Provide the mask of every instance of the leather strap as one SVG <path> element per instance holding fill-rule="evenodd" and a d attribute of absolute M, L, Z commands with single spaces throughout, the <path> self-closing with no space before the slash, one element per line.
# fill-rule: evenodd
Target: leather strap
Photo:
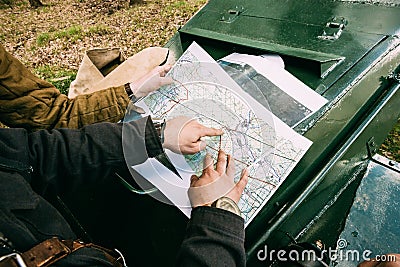
<path fill-rule="evenodd" d="M 76 241 L 66 240 L 60 240 L 54 236 L 53 238 L 46 240 L 20 255 L 25 263 L 26 267 L 47 267 L 63 258 L 77 250 L 84 247 L 90 247 L 101 250 L 104 254 L 107 259 L 116 266 L 123 266 L 119 261 L 121 256 L 111 250 L 92 244 L 87 244 Z M 16 258 L 14 257 L 10 257 L 0 262 L 0 267 L 20 267 Z"/>
<path fill-rule="evenodd" d="M 46 267 L 61 259 L 80 248 L 84 247 L 84 245 L 78 242 L 74 241 L 62 241 L 55 237 L 50 239 L 49 239 L 42 242 L 31 249 L 21 254 L 20 254 L 25 263 L 26 267 Z M 0 263 L 0 267 L 14 267 L 19 266 L 15 258 L 11 257 L 1 262 Z"/>

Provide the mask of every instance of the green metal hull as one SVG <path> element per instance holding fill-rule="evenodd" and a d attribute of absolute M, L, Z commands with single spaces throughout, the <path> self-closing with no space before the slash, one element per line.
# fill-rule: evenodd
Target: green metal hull
<path fill-rule="evenodd" d="M 266 245 L 272 249 L 276 249 L 295 240 L 299 242 L 320 240 L 328 246 L 335 247 L 337 239 L 341 231 L 357 187 L 369 161 L 367 147 L 367 142 L 373 137 L 376 149 L 381 144 L 400 116 L 400 102 L 399 81 L 390 78 L 392 72 L 398 71 L 400 67 L 400 42 L 398 36 L 400 29 L 400 8 L 327 1 L 211 1 L 178 32 L 166 45 L 179 56 L 193 41 L 197 42 L 211 55 L 217 59 L 233 52 L 256 54 L 268 52 L 279 53 L 285 61 L 286 69 L 330 101 L 326 106 L 306 121 L 297 126 L 295 130 L 313 141 L 313 145 L 258 215 L 246 229 L 246 249 L 250 267 L 262 263 L 257 258 L 257 252 Z M 341 36 L 336 40 L 325 42 L 317 39 L 317 35 L 323 31 L 325 22 L 334 16 L 345 16 L 348 22 Z M 343 60 L 322 78 L 325 63 Z M 378 20 L 371 19 L 367 14 L 382 18 Z"/>
<path fill-rule="evenodd" d="M 166 45 L 178 58 L 193 41 L 199 43 L 215 60 L 233 52 L 255 54 L 274 52 L 280 54 L 285 61 L 286 69 L 314 90 L 329 100 L 328 104 L 310 118 L 295 127 L 296 131 L 313 141 L 312 146 L 257 216 L 246 229 L 246 248 L 249 266 L 266 265 L 257 259 L 257 252 L 266 245 L 273 250 L 286 245 L 294 240 L 312 242 L 319 239 L 328 246 L 334 247 L 344 224 L 356 190 L 369 162 L 367 144 L 373 137 L 375 149 L 381 144 L 400 116 L 400 83 L 390 75 L 400 70 L 400 8 L 335 1 L 310 0 L 256 1 L 211 0 L 182 28 L 175 35 Z M 119 247 L 126 255 L 132 266 L 172 266 L 185 231 L 186 217 L 175 207 L 161 203 L 148 196 L 138 196 L 126 191 L 123 186 L 112 181 L 100 185 L 92 195 L 93 188 L 82 188 L 82 192 L 76 192 L 72 195 L 62 197 L 83 226 L 94 240 L 105 245 Z M 323 35 L 327 24 L 335 17 L 344 17 L 347 23 L 340 36 L 332 41 L 317 37 Z M 113 196 L 104 200 L 104 195 Z"/>

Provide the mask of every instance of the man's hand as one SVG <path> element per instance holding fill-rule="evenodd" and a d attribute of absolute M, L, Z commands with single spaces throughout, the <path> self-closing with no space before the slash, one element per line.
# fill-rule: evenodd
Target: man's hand
<path fill-rule="evenodd" d="M 171 84 L 174 80 L 170 77 L 165 77 L 166 73 L 171 69 L 171 65 L 162 65 L 164 66 L 159 66 L 155 68 L 147 74 L 138 80 L 131 83 L 130 85 L 132 92 L 136 98 L 143 97 L 165 85 Z"/>
<path fill-rule="evenodd" d="M 206 147 L 206 142 L 199 139 L 206 136 L 218 136 L 223 134 L 223 130 L 219 129 L 210 128 L 202 125 L 195 120 L 188 117 L 181 116 L 170 120 L 166 121 L 166 126 L 164 132 L 164 142 L 163 147 L 169 149 L 175 153 L 188 154 L 194 154 L 202 150 Z"/>
<path fill-rule="evenodd" d="M 238 183 L 234 184 L 234 178 L 235 170 L 234 161 L 229 154 L 227 157 L 227 155 L 221 150 L 218 155 L 218 159 L 216 164 L 216 168 L 214 169 L 213 161 L 210 155 L 208 153 L 204 160 L 204 169 L 202 175 L 198 178 L 195 174 L 191 178 L 191 187 L 189 190 L 189 197 L 193 207 L 202 206 L 210 206 L 217 199 L 223 196 L 229 197 L 237 203 L 238 203 L 241 196 L 248 182 L 248 173 L 247 169 L 243 169 L 241 177 Z"/>

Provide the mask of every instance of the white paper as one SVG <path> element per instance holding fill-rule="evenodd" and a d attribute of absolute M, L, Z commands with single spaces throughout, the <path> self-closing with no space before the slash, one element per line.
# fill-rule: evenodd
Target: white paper
<path fill-rule="evenodd" d="M 234 158 L 236 167 L 236 181 L 240 176 L 241 170 L 247 166 L 251 177 L 244 193 L 239 203 L 246 225 L 251 221 L 285 179 L 313 142 L 298 134 L 240 88 L 236 82 L 197 44 L 193 43 L 180 58 L 168 74 L 177 81 L 174 85 L 166 86 L 136 104 L 142 108 L 153 117 L 169 119 L 177 116 L 184 115 L 197 118 L 199 122 L 207 126 L 224 129 L 224 134 L 219 142 L 219 137 L 211 137 L 205 139 L 208 144 L 206 150 L 193 156 L 184 156 L 167 150 L 166 153 L 183 180 L 158 162 L 151 158 L 143 164 L 132 167 L 155 186 L 189 217 L 189 201 L 187 193 L 190 183 L 190 178 L 194 173 L 201 175 L 202 160 L 206 152 L 212 155 L 216 159 L 218 149 L 222 149 Z"/>
<path fill-rule="evenodd" d="M 252 80 L 269 105 L 268 109 L 283 121 L 291 127 L 295 127 L 299 123 L 314 113 L 327 103 L 328 101 L 284 69 L 284 64 L 282 59 L 277 55 L 266 55 L 258 56 L 234 53 L 219 60 L 220 64 L 227 63 L 232 63 L 228 66 L 239 69 L 242 68 L 242 72 L 246 71 L 249 72 L 249 65 L 258 73 L 256 79 L 253 74 L 248 79 Z M 229 74 L 230 71 L 224 67 Z M 241 84 L 244 90 L 245 85 Z"/>

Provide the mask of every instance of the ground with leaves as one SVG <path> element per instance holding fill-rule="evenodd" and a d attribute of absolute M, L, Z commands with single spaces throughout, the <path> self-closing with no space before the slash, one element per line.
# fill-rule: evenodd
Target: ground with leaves
<path fill-rule="evenodd" d="M 390 159 L 400 162 L 400 120 L 399 118 L 397 125 L 394 127 L 385 141 L 382 145 L 379 152 Z"/>
<path fill-rule="evenodd" d="M 95 47 L 119 47 L 129 56 L 148 46 L 163 46 L 172 36 L 176 30 L 186 22 L 206 1 L 202 0 L 187 0 L 183 1 L 171 0 L 146 0 L 136 1 L 127 8 L 119 8 L 108 5 L 108 1 L 103 1 L 81 0 L 62 1 L 58 0 L 43 0 L 45 7 L 34 9 L 30 8 L 28 1 L 15 0 L 11 9 L 4 4 L 0 10 L 0 40 L 12 54 L 21 59 L 23 63 L 32 68 L 47 66 L 58 69 L 77 70 L 84 50 Z"/>
<path fill-rule="evenodd" d="M 204 4 L 206 0 L 137 0 L 130 1 L 118 0 L 72 0 L 68 1 L 54 0 L 43 0 L 44 7 L 33 9 L 29 6 L 28 0 L 13 0 L 12 6 L 6 5 L 0 1 L 0 42 L 5 45 L 6 49 L 16 56 L 26 65 L 37 74 L 52 83 L 64 93 L 74 79 L 84 51 L 96 47 L 120 47 L 128 57 L 149 46 L 163 46 L 182 25 Z M 381 154 L 400 162 L 400 121 L 381 147 Z"/>

